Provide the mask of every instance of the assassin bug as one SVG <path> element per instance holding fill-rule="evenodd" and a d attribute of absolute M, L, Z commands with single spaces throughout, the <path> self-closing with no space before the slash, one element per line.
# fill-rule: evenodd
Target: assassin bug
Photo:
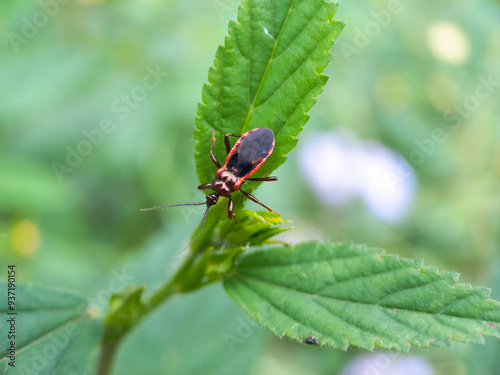
<path fill-rule="evenodd" d="M 176 206 L 201 205 L 206 204 L 207 208 L 204 215 L 201 229 L 195 239 L 199 236 L 203 229 L 209 209 L 218 202 L 220 196 L 229 198 L 228 209 L 228 218 L 232 220 L 235 216 L 233 213 L 233 203 L 231 194 L 237 190 L 241 191 L 246 197 L 270 211 L 274 212 L 271 208 L 265 205 L 252 195 L 242 190 L 241 187 L 246 181 L 275 181 L 279 178 L 275 176 L 256 178 L 250 178 L 262 165 L 272 153 L 275 145 L 275 139 L 273 131 L 268 128 L 256 128 L 246 132 L 242 136 L 229 133 L 224 136 L 224 143 L 228 154 L 224 164 L 222 167 L 213 153 L 213 149 L 215 138 L 213 130 L 210 151 L 210 156 L 212 161 L 218 169 L 215 174 L 215 179 L 210 183 L 203 184 L 198 186 L 199 190 L 213 189 L 214 193 L 207 194 L 205 202 L 195 203 L 185 203 L 141 209 L 143 211 Z M 239 138 L 231 149 L 230 147 L 229 138 L 230 136 Z"/>

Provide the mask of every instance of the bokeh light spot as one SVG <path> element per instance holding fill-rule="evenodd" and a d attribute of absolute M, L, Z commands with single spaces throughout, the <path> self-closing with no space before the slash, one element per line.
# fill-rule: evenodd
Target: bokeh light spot
<path fill-rule="evenodd" d="M 427 35 L 427 40 L 429 47 L 436 58 L 447 63 L 459 65 L 464 64 L 469 59 L 471 51 L 471 45 L 468 37 L 463 30 L 453 23 L 445 21 L 441 21 L 433 24 L 428 28 Z"/>
<path fill-rule="evenodd" d="M 31 257 L 35 255 L 40 248 L 41 240 L 41 235 L 38 226 L 29 220 L 23 220 L 13 225 L 10 238 L 12 247 L 15 253 L 21 256 L 26 257 Z"/>

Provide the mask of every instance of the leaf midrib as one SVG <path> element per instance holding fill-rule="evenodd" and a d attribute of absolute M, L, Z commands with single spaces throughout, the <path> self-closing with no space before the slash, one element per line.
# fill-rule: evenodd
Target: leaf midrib
<path fill-rule="evenodd" d="M 374 251 L 370 253 L 356 254 L 349 256 L 340 256 L 342 257 L 331 256 L 318 259 L 312 259 L 296 261 L 293 261 L 289 263 L 259 264 L 254 266 L 243 263 L 239 265 L 240 270 L 241 269 L 269 268 L 278 267 L 285 267 L 290 266 L 307 264 L 314 263 L 320 263 L 325 261 L 336 260 L 347 260 L 364 257 L 372 257 L 377 256 L 383 254 L 382 252 L 376 252 Z M 250 254 L 248 258 L 259 255 L 266 252 L 262 250 L 262 252 Z"/>
<path fill-rule="evenodd" d="M 293 7 L 295 3 L 295 0 L 292 0 L 289 5 L 286 17 L 283 22 L 277 35 L 274 39 L 273 48 L 266 64 L 266 66 L 258 85 L 253 99 L 248 110 L 247 115 L 243 123 L 242 130 L 242 134 L 245 132 L 250 120 L 251 116 L 253 113 L 256 102 L 268 73 L 276 51 L 279 41 L 288 21 Z M 250 79 L 252 58 L 251 51 L 252 53 L 252 31 L 250 34 L 250 46 L 249 69 L 249 83 Z M 249 11 L 250 25 L 251 30 L 251 11 Z M 250 90 L 250 83 L 248 86 L 249 90 Z M 249 92 L 249 100 L 250 98 L 250 91 Z"/>
<path fill-rule="evenodd" d="M 451 317 L 465 319 L 474 321 L 478 322 L 482 322 L 487 321 L 500 324 L 500 321 L 494 321 L 483 319 L 476 319 L 450 314 L 424 312 L 415 310 L 411 310 L 397 307 L 393 307 L 383 306 L 376 304 L 372 304 L 363 302 L 346 300 L 337 298 L 321 296 L 305 292 L 274 283 L 270 281 L 261 279 L 239 272 L 235 274 L 238 274 L 245 278 L 253 279 L 259 282 L 287 290 L 305 295 L 311 298 L 321 298 L 326 300 L 337 301 L 348 303 L 361 305 L 366 306 L 379 307 L 383 309 L 389 310 L 394 309 L 394 310 L 411 312 L 412 313 L 423 314 L 431 316 L 436 316 Z M 445 307 L 441 310 L 445 310 L 448 306 L 458 301 L 454 301 Z M 434 280 L 437 281 L 442 281 L 440 280 Z"/>
<path fill-rule="evenodd" d="M 288 74 L 287 78 L 283 80 L 277 88 L 261 103 L 253 109 L 260 107 L 264 105 L 276 95 L 283 87 L 287 83 L 292 79 L 293 79 L 295 74 L 301 69 L 318 50 L 322 48 L 322 44 L 318 44 L 300 63 L 293 71 Z M 323 40 L 332 34 L 336 34 L 336 30 L 331 31 Z M 319 84 L 314 84 L 316 85 L 312 85 L 312 88 L 314 88 Z M 299 104 L 303 101 L 302 97 Z M 309 94 L 310 90 L 309 90 L 306 95 Z M 317 73 L 318 77 L 322 74 L 318 74 Z"/>

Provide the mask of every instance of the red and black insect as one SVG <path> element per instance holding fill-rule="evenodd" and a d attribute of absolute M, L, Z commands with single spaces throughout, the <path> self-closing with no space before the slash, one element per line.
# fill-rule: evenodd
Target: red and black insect
<path fill-rule="evenodd" d="M 213 149 L 215 138 L 212 130 L 212 137 L 210 151 L 211 159 L 218 169 L 215 174 L 215 179 L 210 183 L 199 185 L 198 189 L 203 190 L 212 189 L 215 193 L 207 194 L 205 202 L 168 205 L 142 209 L 143 211 L 176 206 L 197 205 L 202 205 L 206 204 L 207 208 L 205 212 L 200 233 L 203 229 L 206 217 L 211 206 L 216 205 L 220 196 L 229 198 L 228 209 L 228 215 L 229 219 L 234 218 L 233 209 L 232 193 L 239 189 L 246 197 L 270 211 L 274 212 L 271 208 L 265 205 L 252 195 L 242 190 L 241 187 L 246 181 L 276 181 L 278 178 L 274 176 L 255 178 L 250 178 L 262 165 L 272 153 L 275 145 L 275 139 L 273 131 L 268 128 L 257 128 L 249 131 L 240 136 L 230 133 L 226 134 L 224 138 L 225 146 L 228 154 L 224 164 L 222 167 L 213 153 Z M 239 138 L 231 149 L 230 147 L 229 138 L 230 136 Z"/>

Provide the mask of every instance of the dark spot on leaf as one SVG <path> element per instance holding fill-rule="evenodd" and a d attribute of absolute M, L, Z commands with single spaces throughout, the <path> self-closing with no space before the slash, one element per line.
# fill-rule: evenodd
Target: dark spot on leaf
<path fill-rule="evenodd" d="M 304 338 L 300 341 L 303 343 L 309 345 L 320 345 L 314 336 L 310 336 L 305 338 Z"/>
<path fill-rule="evenodd" d="M 496 328 L 497 326 L 497 325 L 490 322 L 485 322 L 492 328 Z"/>

